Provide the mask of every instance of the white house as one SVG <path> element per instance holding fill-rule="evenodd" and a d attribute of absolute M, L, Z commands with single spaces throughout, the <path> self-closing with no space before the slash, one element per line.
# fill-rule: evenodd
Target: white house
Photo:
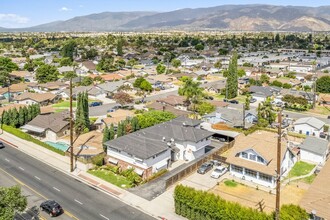
<path fill-rule="evenodd" d="M 323 165 L 325 163 L 327 156 L 329 152 L 329 141 L 327 140 L 322 139 L 308 136 L 299 148 L 300 148 L 300 159 L 311 163 L 319 164 Z"/>
<path fill-rule="evenodd" d="M 301 134 L 312 135 L 318 137 L 319 137 L 321 132 L 324 132 L 324 128 L 325 122 L 313 117 L 304 117 L 306 118 L 301 118 L 297 120 L 293 123 L 294 127 L 294 131 Z"/>
<path fill-rule="evenodd" d="M 187 119 L 184 122 L 181 117 L 168 122 L 156 125 L 118 138 L 104 143 L 107 148 L 108 161 L 110 164 L 119 165 L 122 169 L 133 168 L 140 175 L 144 178 L 148 178 L 154 173 L 162 169 L 168 168 L 174 161 L 181 160 L 190 161 L 202 156 L 205 152 L 205 147 L 211 143 L 211 137 L 214 133 L 196 128 L 196 120 Z"/>
<path fill-rule="evenodd" d="M 229 154 L 226 161 L 230 164 L 229 169 L 231 175 L 240 179 L 258 184 L 266 187 L 275 188 L 276 184 L 276 166 L 277 144 L 276 134 L 271 132 L 259 131 L 247 136 L 241 135 L 236 138 L 235 143 Z M 286 176 L 297 160 L 296 156 L 294 154 L 289 148 L 287 143 L 282 142 L 281 149 L 281 171 L 282 177 Z"/>

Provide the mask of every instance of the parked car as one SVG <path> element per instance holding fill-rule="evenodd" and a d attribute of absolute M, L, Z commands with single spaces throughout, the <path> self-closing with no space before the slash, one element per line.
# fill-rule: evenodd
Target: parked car
<path fill-rule="evenodd" d="M 219 166 L 222 164 L 217 160 L 211 160 L 210 163 L 214 166 Z"/>
<path fill-rule="evenodd" d="M 235 104 L 239 104 L 240 103 L 236 100 L 229 100 L 229 103 Z"/>
<path fill-rule="evenodd" d="M 257 100 L 258 99 L 252 98 L 250 99 L 250 103 L 255 103 Z"/>
<path fill-rule="evenodd" d="M 94 107 L 103 105 L 102 104 L 102 102 L 93 102 L 89 104 L 89 107 Z"/>
<path fill-rule="evenodd" d="M 3 142 L 0 141 L 0 149 L 5 147 L 3 143 Z"/>
<path fill-rule="evenodd" d="M 46 212 L 47 213 L 52 217 L 58 216 L 63 213 L 63 209 L 62 208 L 56 201 L 52 200 L 49 200 L 42 202 L 40 206 L 40 208 L 41 210 Z"/>
<path fill-rule="evenodd" d="M 204 163 L 198 168 L 197 173 L 202 174 L 204 174 L 211 170 L 213 167 L 214 166 L 210 163 Z"/>
<path fill-rule="evenodd" d="M 217 166 L 219 167 L 216 167 L 214 171 L 211 173 L 211 177 L 214 178 L 218 179 L 220 177 L 227 172 L 228 169 L 227 168 L 222 166 Z"/>

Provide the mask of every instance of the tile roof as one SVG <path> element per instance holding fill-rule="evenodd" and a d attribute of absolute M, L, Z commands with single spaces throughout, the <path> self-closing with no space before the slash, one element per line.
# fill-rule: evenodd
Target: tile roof
<path fill-rule="evenodd" d="M 9 109 L 16 108 L 18 111 L 20 107 L 23 107 L 27 105 L 19 104 L 10 104 L 2 107 L 0 107 L 0 116 L 2 115 L 3 111 L 8 111 Z"/>
<path fill-rule="evenodd" d="M 182 116 L 180 115 L 187 116 L 192 112 L 186 111 L 185 111 L 177 109 L 170 105 L 165 104 L 165 111 L 171 112 L 172 113 L 177 116 Z M 155 110 L 161 110 L 161 111 L 163 110 L 163 106 L 164 106 L 162 103 L 158 102 L 154 102 L 152 103 L 147 105 L 148 108 L 151 108 Z"/>
<path fill-rule="evenodd" d="M 186 98 L 182 96 L 172 95 L 167 96 L 166 98 L 162 98 L 157 101 L 159 102 L 163 102 L 170 105 L 174 106 L 179 105 L 184 105 L 186 100 Z"/>

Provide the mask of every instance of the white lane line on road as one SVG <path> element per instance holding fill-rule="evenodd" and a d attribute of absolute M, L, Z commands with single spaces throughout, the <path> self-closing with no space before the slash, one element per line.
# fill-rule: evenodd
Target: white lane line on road
<path fill-rule="evenodd" d="M 105 219 L 110 220 L 110 219 L 105 216 L 101 214 L 98 214 Z"/>
<path fill-rule="evenodd" d="M 35 176 L 34 177 L 40 181 L 41 179 L 39 177 Z"/>
<path fill-rule="evenodd" d="M 24 168 L 20 167 L 18 168 L 21 169 L 23 172 L 24 170 Z"/>
<path fill-rule="evenodd" d="M 5 157 L 5 161 L 10 162 L 10 160 L 6 158 Z"/>
<path fill-rule="evenodd" d="M 83 203 L 75 199 L 73 200 L 81 205 L 83 205 Z"/>
<path fill-rule="evenodd" d="M 61 191 L 57 188 L 55 187 L 54 187 L 52 188 L 54 189 L 59 192 Z"/>

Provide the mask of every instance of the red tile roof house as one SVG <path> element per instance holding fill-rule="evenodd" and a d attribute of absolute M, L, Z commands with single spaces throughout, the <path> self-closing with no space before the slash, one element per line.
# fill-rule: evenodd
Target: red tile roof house
<path fill-rule="evenodd" d="M 53 104 L 59 101 L 60 99 L 60 97 L 54 94 L 50 93 L 31 93 L 27 92 L 20 95 L 15 98 L 16 103 L 29 105 L 34 104 L 40 104 L 41 106 L 45 106 L 51 104 Z"/>

